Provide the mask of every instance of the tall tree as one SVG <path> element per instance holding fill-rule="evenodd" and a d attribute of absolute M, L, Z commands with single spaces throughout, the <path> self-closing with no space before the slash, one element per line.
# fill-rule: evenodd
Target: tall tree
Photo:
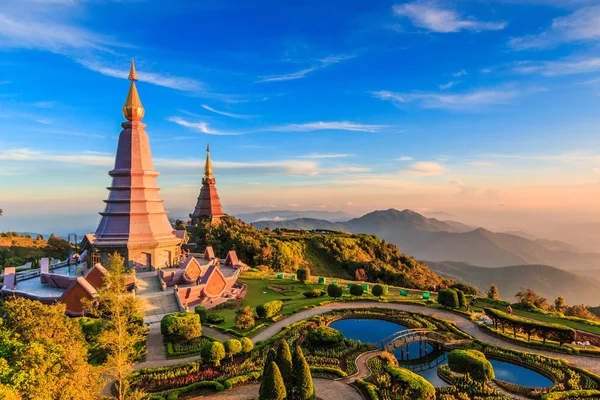
<path fill-rule="evenodd" d="M 104 365 L 106 374 L 113 377 L 116 381 L 117 396 L 119 400 L 140 398 L 142 394 L 138 391 L 128 394 L 129 386 L 125 378 L 133 371 L 134 360 L 138 354 L 137 345 L 144 340 L 144 325 L 139 323 L 139 316 L 141 309 L 140 300 L 128 292 L 126 283 L 127 271 L 125 267 L 124 259 L 116 252 L 108 257 L 106 268 L 108 273 L 104 280 L 105 287 L 98 291 L 97 307 L 91 310 L 104 319 L 104 328 L 98 337 L 98 344 L 108 352 L 106 363 Z"/>
<path fill-rule="evenodd" d="M 88 354 L 88 347 L 79 323 L 65 315 L 65 304 L 59 304 L 48 306 L 39 302 L 19 297 L 5 301 L 2 307 L 3 318 L 0 322 L 0 398 L 5 399 L 68 400 L 77 399 L 90 400 L 97 399 L 102 389 L 103 383 L 100 369 L 92 366 L 87 362 Z M 14 393 L 19 393 L 19 397 L 14 397 Z"/>
<path fill-rule="evenodd" d="M 497 286 L 494 284 L 493 283 L 490 287 L 490 288 L 487 295 L 488 299 L 493 300 L 499 300 L 500 298 L 499 292 Z"/>
<path fill-rule="evenodd" d="M 264 374 L 263 374 L 259 399 L 262 400 L 284 400 L 287 396 L 285 385 L 277 364 L 275 362 L 271 362 L 267 367 Z"/>
<path fill-rule="evenodd" d="M 293 365 L 294 369 L 294 390 L 293 388 L 294 397 L 298 400 L 304 400 L 313 399 L 315 394 L 310 368 L 306 360 L 300 347 L 297 345 L 294 355 Z"/>
<path fill-rule="evenodd" d="M 566 307 L 566 303 L 565 298 L 561 295 L 559 295 L 554 301 L 554 306 L 557 311 L 562 312 L 564 311 Z"/>

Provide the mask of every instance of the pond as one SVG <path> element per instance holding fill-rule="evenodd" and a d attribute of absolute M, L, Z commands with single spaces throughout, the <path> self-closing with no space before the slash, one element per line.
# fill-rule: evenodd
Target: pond
<path fill-rule="evenodd" d="M 445 387 L 449 386 L 437 376 L 437 366 L 447 363 L 447 353 L 436 349 L 429 344 L 411 343 L 406 348 L 394 350 L 394 354 L 399 361 L 400 366 L 410 369 L 430 382 L 437 387 Z M 387 320 L 369 319 L 361 319 L 355 318 L 335 321 L 329 326 L 340 331 L 346 338 L 372 344 L 380 348 L 382 340 L 395 333 L 409 328 Z M 513 364 L 490 359 L 497 379 L 516 384 L 529 387 L 540 388 L 551 386 L 553 382 L 544 376 L 532 370 Z"/>

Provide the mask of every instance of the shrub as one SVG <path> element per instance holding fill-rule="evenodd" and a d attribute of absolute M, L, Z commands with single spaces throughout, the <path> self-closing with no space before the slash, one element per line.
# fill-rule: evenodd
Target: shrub
<path fill-rule="evenodd" d="M 225 349 L 230 358 L 239 353 L 242 352 L 242 345 L 240 341 L 236 339 L 228 339 L 224 344 Z"/>
<path fill-rule="evenodd" d="M 371 292 L 374 296 L 378 297 L 382 296 L 384 292 L 384 288 L 381 285 L 377 284 L 378 285 L 374 285 L 371 291 Z"/>
<path fill-rule="evenodd" d="M 245 353 L 249 353 L 254 347 L 252 340 L 246 337 L 244 337 L 240 339 L 240 342 L 242 347 L 242 351 Z"/>
<path fill-rule="evenodd" d="M 290 382 L 294 379 L 293 374 L 292 357 L 290 349 L 288 344 L 285 339 L 280 339 L 277 349 L 276 360 L 275 360 L 280 370 L 281 375 L 285 382 Z"/>
<path fill-rule="evenodd" d="M 459 302 L 458 295 L 456 291 L 452 289 L 445 289 L 440 291 L 439 291 L 437 299 L 438 303 L 448 308 L 459 308 Z"/>
<path fill-rule="evenodd" d="M 207 318 L 208 316 L 206 308 L 202 306 L 196 306 L 194 309 L 195 314 L 198 314 L 200 317 L 201 323 L 203 324 L 207 322 Z"/>
<path fill-rule="evenodd" d="M 448 355 L 448 365 L 452 371 L 460 373 L 469 373 L 473 379 L 487 381 L 495 378 L 494 372 L 491 364 L 482 352 L 475 350 L 452 350 Z"/>
<path fill-rule="evenodd" d="M 215 341 L 205 345 L 202 350 L 201 354 L 204 361 L 211 364 L 215 366 L 220 366 L 220 361 L 224 359 L 226 354 L 225 349 L 222 343 L 217 341 Z"/>
<path fill-rule="evenodd" d="M 208 314 L 207 319 L 208 323 L 215 324 L 219 324 L 223 322 L 224 322 L 224 317 L 220 315 L 215 313 L 210 313 L 212 314 Z"/>
<path fill-rule="evenodd" d="M 167 337 L 173 337 L 190 340 L 201 336 L 201 328 L 200 315 L 189 313 L 183 313 L 177 313 L 165 315 L 161 321 L 161 334 Z"/>
<path fill-rule="evenodd" d="M 379 355 L 379 356 L 384 364 L 384 365 L 393 366 L 398 366 L 398 361 L 396 357 L 391 353 L 387 351 L 382 351 Z"/>
<path fill-rule="evenodd" d="M 319 327 L 309 330 L 307 337 L 308 341 L 314 346 L 333 346 L 338 344 L 342 342 L 344 338 L 342 333 L 335 329 L 327 327 Z"/>
<path fill-rule="evenodd" d="M 455 289 L 457 294 L 458 302 L 460 308 L 466 308 L 467 301 L 466 298 L 465 294 L 462 290 L 456 289 Z"/>
<path fill-rule="evenodd" d="M 395 398 L 415 399 L 424 400 L 435 400 L 436 396 L 434 386 L 422 377 L 406 369 L 402 368 L 386 366 L 385 369 L 391 375 L 393 384 L 399 389 L 399 396 Z"/>
<path fill-rule="evenodd" d="M 278 314 L 281 310 L 283 303 L 284 302 L 277 300 L 272 301 L 256 306 L 256 312 L 259 318 L 270 318 Z"/>
<path fill-rule="evenodd" d="M 235 323 L 238 328 L 243 331 L 252 328 L 255 324 L 254 314 L 252 309 L 248 305 L 242 309 L 239 310 L 235 319 Z"/>
<path fill-rule="evenodd" d="M 90 339 L 95 337 L 102 331 L 103 323 L 102 319 L 99 318 L 81 317 L 77 319 L 88 342 Z"/>
<path fill-rule="evenodd" d="M 336 284 L 330 284 L 327 289 L 327 292 L 329 296 L 335 298 L 342 297 L 343 293 L 343 291 L 342 287 Z"/>
<path fill-rule="evenodd" d="M 461 283 L 456 283 L 450 286 L 451 289 L 461 290 L 464 293 L 468 295 L 476 295 L 478 294 L 478 290 L 476 287 L 469 285 Z"/>
<path fill-rule="evenodd" d="M 263 376 L 259 392 L 259 400 L 284 400 L 287 396 L 285 385 L 278 367 L 275 362 L 271 362 L 267 367 Z"/>
<path fill-rule="evenodd" d="M 304 296 L 308 298 L 315 298 L 323 296 L 326 293 L 318 289 L 314 289 L 310 291 L 308 291 L 303 293 Z"/>
<path fill-rule="evenodd" d="M 297 279 L 303 283 L 310 280 L 310 269 L 308 268 L 301 268 L 297 270 Z"/>
<path fill-rule="evenodd" d="M 362 286 L 358 284 L 353 284 L 350 289 L 350 291 L 351 295 L 356 296 L 362 296 L 364 292 L 364 290 Z"/>
<path fill-rule="evenodd" d="M 310 369 L 301 349 L 298 345 L 294 354 L 293 364 L 294 386 L 294 392 L 298 400 L 306 400 L 314 398 L 314 388 Z"/>

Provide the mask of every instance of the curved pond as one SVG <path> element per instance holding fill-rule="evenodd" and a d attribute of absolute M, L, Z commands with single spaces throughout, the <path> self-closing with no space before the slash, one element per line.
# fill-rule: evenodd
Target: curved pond
<path fill-rule="evenodd" d="M 401 366 L 409 369 L 426 379 L 435 386 L 440 387 L 450 386 L 437 376 L 437 366 L 447 362 L 447 353 L 436 349 L 429 344 L 416 342 L 408 345 L 401 349 L 393 351 Z M 346 338 L 372 344 L 380 348 L 382 340 L 395 333 L 409 328 L 387 320 L 353 318 L 334 321 L 329 327 L 339 330 Z M 540 388 L 551 386 L 553 382 L 544 376 L 532 370 L 510 363 L 490 359 L 497 379 L 527 387 Z"/>

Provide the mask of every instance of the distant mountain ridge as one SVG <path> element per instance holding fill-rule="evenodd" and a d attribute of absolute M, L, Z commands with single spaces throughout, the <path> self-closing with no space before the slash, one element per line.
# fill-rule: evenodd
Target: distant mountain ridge
<path fill-rule="evenodd" d="M 582 304 L 595 305 L 600 304 L 600 299 L 597 295 L 600 291 L 600 281 L 572 273 L 558 268 L 542 265 L 521 265 L 493 268 L 480 267 L 458 262 L 427 262 L 429 268 L 441 276 L 461 282 L 474 285 L 483 292 L 487 291 L 491 284 L 496 284 L 503 298 L 512 300 L 521 287 L 531 288 L 551 301 L 560 295 L 564 296 L 568 304 Z"/>
<path fill-rule="evenodd" d="M 303 218 L 298 220 L 272 221 L 261 221 L 253 224 L 260 229 L 268 226 L 270 229 L 281 228 L 304 229 L 322 229 L 339 230 L 348 232 L 373 234 L 397 245 L 401 251 L 418 259 L 440 262 L 450 260 L 486 267 L 501 267 L 509 265 L 524 265 L 529 264 L 550 265 L 561 268 L 583 270 L 600 269 L 600 253 L 579 253 L 576 248 L 564 242 L 541 239 L 533 240 L 507 233 L 497 233 L 481 228 L 465 231 L 466 225 L 450 221 L 446 222 L 433 218 L 429 218 L 410 210 L 401 211 L 393 209 L 370 212 L 361 217 L 342 222 L 334 223 L 320 219 Z"/>
<path fill-rule="evenodd" d="M 301 219 L 304 218 L 320 219 L 333 222 L 346 221 L 353 218 L 354 216 L 341 211 L 307 210 L 309 211 L 289 210 L 276 210 L 272 211 L 263 211 L 251 213 L 239 213 L 232 215 L 247 223 L 253 223 L 259 221 L 275 221 Z"/>

